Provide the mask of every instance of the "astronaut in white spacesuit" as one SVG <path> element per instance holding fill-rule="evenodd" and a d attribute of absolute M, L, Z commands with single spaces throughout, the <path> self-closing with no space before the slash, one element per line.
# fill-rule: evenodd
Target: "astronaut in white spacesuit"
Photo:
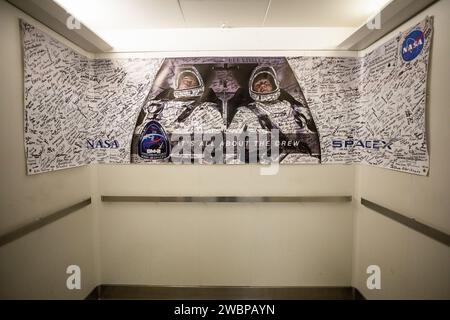
<path fill-rule="evenodd" d="M 211 88 L 206 89 L 201 75 L 194 66 L 178 68 L 177 70 L 173 87 L 164 91 L 154 98 L 146 100 L 138 118 L 132 139 L 131 156 L 131 162 L 135 163 L 144 162 L 169 162 L 173 156 L 171 152 L 177 142 L 171 141 L 171 136 L 176 135 L 191 136 L 192 140 L 194 135 L 206 133 L 215 134 L 221 134 L 225 127 L 222 115 L 220 101 Z M 187 155 L 190 159 L 193 155 Z"/>
<path fill-rule="evenodd" d="M 268 134 L 272 130 L 278 130 L 279 134 L 279 151 L 280 155 L 278 161 L 281 163 L 309 162 L 316 163 L 320 162 L 320 146 L 318 132 L 309 109 L 286 92 L 280 88 L 276 72 L 273 67 L 267 66 L 258 66 L 253 71 L 249 81 L 249 101 L 240 103 L 227 131 L 228 133 L 255 132 L 259 135 L 262 134 Z"/>

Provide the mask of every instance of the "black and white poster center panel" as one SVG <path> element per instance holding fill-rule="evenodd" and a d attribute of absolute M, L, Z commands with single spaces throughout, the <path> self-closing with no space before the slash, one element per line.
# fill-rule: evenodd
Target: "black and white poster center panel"
<path fill-rule="evenodd" d="M 428 174 L 429 163 L 426 139 L 425 116 L 428 67 L 432 35 L 432 17 L 382 44 L 363 57 L 200 57 L 178 58 L 128 58 L 90 59 L 69 48 L 26 22 L 21 21 L 24 57 L 25 141 L 28 174 L 33 174 L 94 163 L 195 164 L 237 164 L 254 163 L 269 164 L 275 162 L 283 164 L 344 164 L 361 163 L 421 175 Z"/>

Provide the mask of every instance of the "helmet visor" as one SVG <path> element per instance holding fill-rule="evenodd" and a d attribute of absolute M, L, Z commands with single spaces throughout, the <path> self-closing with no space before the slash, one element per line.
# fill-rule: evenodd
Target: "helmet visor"
<path fill-rule="evenodd" d="M 178 75 L 177 82 L 177 90 L 183 90 L 192 89 L 200 87 L 200 82 L 197 76 L 194 72 L 188 70 L 184 70 Z"/>

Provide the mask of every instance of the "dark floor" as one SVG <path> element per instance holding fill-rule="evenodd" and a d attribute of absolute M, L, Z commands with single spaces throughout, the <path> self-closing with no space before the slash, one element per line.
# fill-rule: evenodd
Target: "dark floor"
<path fill-rule="evenodd" d="M 357 289 L 350 287 L 172 287 L 150 286 L 118 285 L 101 285 L 94 289 L 87 299 L 134 299 L 157 300 L 360 300 L 364 298 Z"/>

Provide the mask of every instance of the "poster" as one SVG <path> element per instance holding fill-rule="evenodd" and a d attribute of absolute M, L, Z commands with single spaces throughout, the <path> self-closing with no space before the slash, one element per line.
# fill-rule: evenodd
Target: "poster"
<path fill-rule="evenodd" d="M 90 59 L 67 47 L 26 22 L 21 22 L 24 54 L 25 146 L 28 173 L 33 174 L 94 163 L 139 164 L 241 164 L 252 163 L 269 164 L 275 162 L 283 164 L 365 164 L 426 176 L 429 168 L 425 123 L 426 95 L 429 57 L 432 35 L 432 19 L 428 18 L 412 28 L 399 34 L 362 57 L 238 57 L 130 58 Z"/>
<path fill-rule="evenodd" d="M 275 159 L 281 163 L 302 163 L 309 162 L 320 163 L 320 143 L 317 129 L 301 89 L 286 58 L 236 57 L 212 57 L 210 58 L 183 58 L 165 59 L 156 77 L 148 96 L 141 109 L 133 136 L 131 148 L 131 163 L 144 163 L 173 162 L 220 164 L 269 163 Z M 272 142 L 277 145 L 279 157 L 270 156 L 270 147 Z M 188 146 L 184 145 L 177 149 L 180 136 Z M 277 131 L 278 139 L 272 139 L 272 131 Z M 265 143 L 267 152 L 260 152 Z M 206 147 L 212 150 L 205 154 Z"/>

